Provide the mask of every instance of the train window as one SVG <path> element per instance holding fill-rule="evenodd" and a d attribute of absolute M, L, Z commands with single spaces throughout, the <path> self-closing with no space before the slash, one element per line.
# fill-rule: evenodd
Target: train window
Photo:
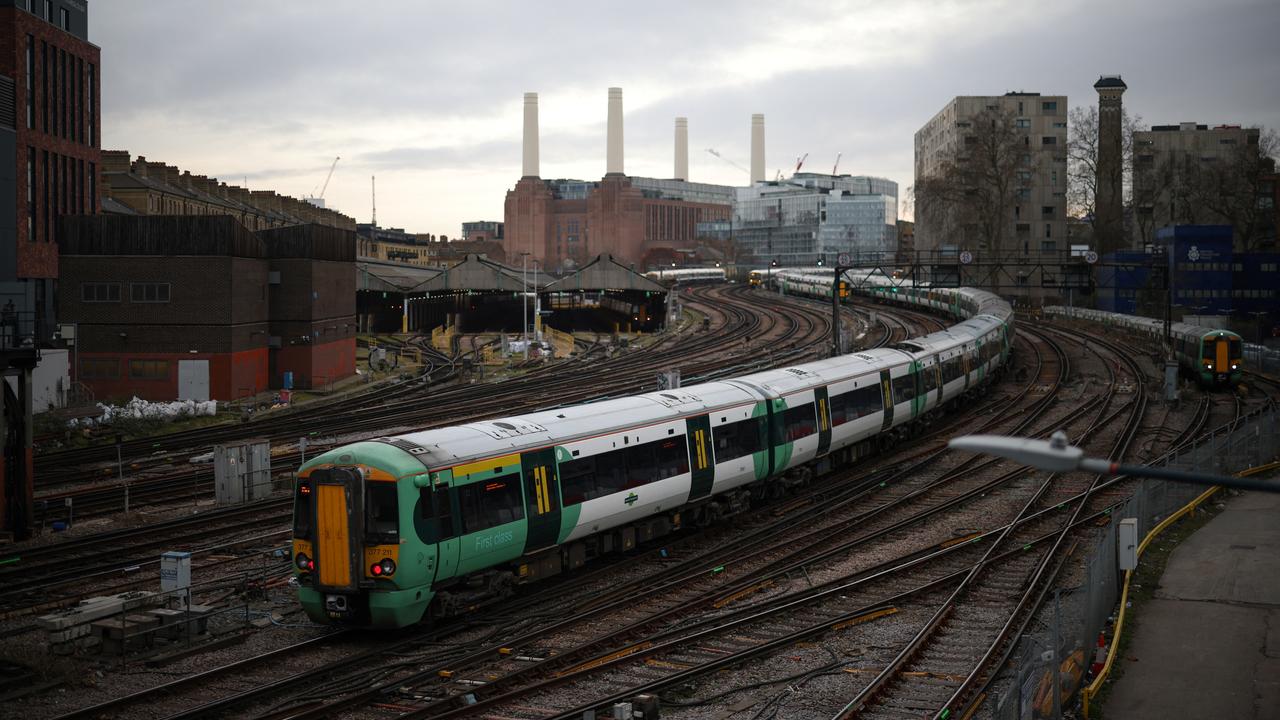
<path fill-rule="evenodd" d="M 1236 337 L 1229 340 L 1229 354 L 1232 361 L 1240 359 L 1242 354 L 1242 341 Z"/>
<path fill-rule="evenodd" d="M 454 526 L 453 512 L 449 487 L 437 487 L 434 493 L 433 506 L 435 513 L 440 540 L 446 540 L 455 536 L 457 532 Z"/>
<path fill-rule="evenodd" d="M 367 542 L 380 544 L 399 543 L 399 523 L 397 493 L 396 483 L 380 482 L 370 482 L 366 484 L 365 505 L 365 537 Z"/>
<path fill-rule="evenodd" d="M 922 379 L 924 392 L 929 392 L 937 388 L 937 377 L 938 369 L 934 366 L 930 366 L 921 369 L 920 374 Z"/>
<path fill-rule="evenodd" d="M 962 358 L 960 356 L 956 356 L 947 360 L 942 363 L 942 376 L 944 384 L 948 383 L 963 376 L 964 374 Z"/>
<path fill-rule="evenodd" d="M 626 459 L 627 448 L 609 452 L 596 456 L 595 485 L 594 489 L 588 493 L 587 499 L 598 497 L 620 491 L 626 487 L 628 477 Z"/>
<path fill-rule="evenodd" d="M 425 523 L 426 530 L 423 534 L 424 541 L 428 543 L 439 542 L 454 537 L 452 510 L 447 486 L 434 489 L 428 487 L 420 489 L 420 498 L 421 518 Z"/>
<path fill-rule="evenodd" d="M 832 428 L 843 424 L 853 418 L 849 415 L 849 411 L 846 401 L 846 396 L 851 393 L 845 393 L 845 394 L 829 396 L 828 401 L 828 405 Z"/>
<path fill-rule="evenodd" d="M 811 435 L 817 431 L 815 408 L 813 403 L 809 403 L 797 407 L 787 409 L 783 415 L 783 423 L 786 441 L 793 441 Z"/>
<path fill-rule="evenodd" d="M 595 487 L 595 457 L 588 457 L 559 464 L 559 470 L 562 499 L 565 506 L 580 503 L 588 499 L 588 493 Z"/>
<path fill-rule="evenodd" d="M 520 473 L 512 473 L 462 486 L 457 489 L 462 519 L 462 533 L 471 533 L 523 519 L 524 515 L 524 508 L 520 485 Z"/>
<path fill-rule="evenodd" d="M 875 384 L 840 394 L 831 398 L 831 402 L 833 414 L 832 419 L 833 426 L 842 424 L 870 414 L 877 413 L 882 410 L 882 398 L 879 384 Z"/>
<path fill-rule="evenodd" d="M 689 460 L 688 447 L 685 440 L 679 437 L 674 437 L 656 443 L 656 457 L 659 480 L 688 472 L 689 468 Z"/>
<path fill-rule="evenodd" d="M 714 455 L 717 462 L 723 462 L 747 455 L 762 450 L 761 434 L 763 418 L 751 418 L 744 420 L 719 426 L 714 429 L 713 434 Z"/>
<path fill-rule="evenodd" d="M 311 539 L 313 513 L 312 506 L 312 485 L 307 482 L 300 482 L 297 487 L 294 508 L 294 527 L 293 534 L 296 539 Z"/>
<path fill-rule="evenodd" d="M 624 489 L 640 486 L 658 480 L 658 474 L 653 443 L 634 446 L 626 450 L 627 482 Z"/>
<path fill-rule="evenodd" d="M 1214 359 L 1216 351 L 1217 340 L 1212 339 L 1204 340 L 1203 347 L 1203 359 L 1208 360 Z"/>
<path fill-rule="evenodd" d="M 916 393 L 914 373 L 908 373 L 891 381 L 894 403 L 898 404 L 912 400 Z"/>

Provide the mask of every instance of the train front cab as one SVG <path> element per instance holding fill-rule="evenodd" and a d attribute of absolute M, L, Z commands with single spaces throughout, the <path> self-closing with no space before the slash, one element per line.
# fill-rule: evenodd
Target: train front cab
<path fill-rule="evenodd" d="M 318 622 L 377 627 L 399 627 L 420 621 L 432 598 L 430 587 L 436 556 L 435 547 L 422 547 L 414 533 L 415 523 L 402 517 L 417 510 L 418 492 L 411 482 L 398 482 L 394 473 L 356 460 L 347 450 L 339 464 L 324 462 L 303 468 L 295 485 L 293 555 L 294 572 L 299 586 L 299 601 L 310 618 Z M 377 454 L 408 454 L 386 445 Z"/>
<path fill-rule="evenodd" d="M 1201 351 L 1199 355 L 1199 375 L 1204 383 L 1217 385 L 1239 383 L 1242 377 L 1243 360 L 1242 355 L 1243 344 L 1241 338 L 1236 334 L 1223 331 L 1216 331 L 1204 335 L 1201 340 Z"/>

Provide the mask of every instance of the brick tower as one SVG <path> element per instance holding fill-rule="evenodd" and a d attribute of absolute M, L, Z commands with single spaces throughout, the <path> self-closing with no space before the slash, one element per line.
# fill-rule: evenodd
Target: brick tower
<path fill-rule="evenodd" d="M 1127 87 L 1119 75 L 1100 76 L 1094 87 L 1099 96 L 1098 131 L 1094 233 L 1098 251 L 1102 253 L 1113 252 L 1123 247 L 1123 152 L 1122 147 L 1123 117 L 1122 96 Z"/>

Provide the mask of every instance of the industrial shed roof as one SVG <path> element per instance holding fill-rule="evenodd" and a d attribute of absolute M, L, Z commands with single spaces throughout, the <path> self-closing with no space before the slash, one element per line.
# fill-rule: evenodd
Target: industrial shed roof
<path fill-rule="evenodd" d="M 520 292 L 533 287 L 534 272 L 531 268 L 528 273 L 528 286 L 524 281 L 521 269 L 513 268 L 475 254 L 468 254 L 462 262 L 452 267 L 440 271 L 435 275 L 411 289 L 415 293 L 463 290 L 482 291 L 509 291 Z"/>
<path fill-rule="evenodd" d="M 604 290 L 666 292 L 666 288 L 614 260 L 610 254 L 604 253 L 577 271 L 546 285 L 543 290 L 551 292 L 558 292 L 582 290 Z"/>
<path fill-rule="evenodd" d="M 357 290 L 364 290 L 403 293 L 409 292 L 419 285 L 442 273 L 440 269 L 420 267 L 362 259 L 356 262 Z"/>

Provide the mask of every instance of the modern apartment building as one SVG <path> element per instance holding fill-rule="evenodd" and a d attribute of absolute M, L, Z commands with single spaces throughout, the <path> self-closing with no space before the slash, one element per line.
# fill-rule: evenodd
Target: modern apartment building
<path fill-rule="evenodd" d="M 756 262 L 776 262 L 780 266 L 810 265 L 822 259 L 832 263 L 840 253 L 847 253 L 863 262 L 891 261 L 897 250 L 897 183 L 883 178 L 812 173 L 798 173 L 788 180 L 758 183 L 738 190 L 733 215 L 733 238 L 741 256 L 754 256 Z"/>
<path fill-rule="evenodd" d="M 1261 130 L 1233 125 L 1210 126 L 1193 122 L 1184 122 L 1176 125 L 1157 125 L 1146 131 L 1135 132 L 1133 143 L 1133 181 L 1134 215 L 1131 228 L 1134 247 L 1140 248 L 1153 243 L 1159 230 L 1171 225 L 1238 225 L 1244 218 L 1231 218 L 1219 211 L 1232 203 L 1206 202 L 1218 189 L 1228 187 L 1222 179 L 1233 179 L 1229 170 L 1256 159 Z M 1246 206 L 1251 201 L 1240 197 L 1242 213 L 1256 221 L 1275 222 L 1265 211 L 1255 214 L 1251 210 L 1265 207 L 1265 195 L 1251 200 L 1260 204 L 1252 208 Z M 1240 244 L 1243 228 L 1235 227 L 1235 239 Z M 1262 193 L 1271 189 L 1264 180 L 1257 189 Z M 1229 197 L 1216 199 L 1229 201 Z"/>
<path fill-rule="evenodd" d="M 63 215 L 98 213 L 97 173 L 100 160 L 100 49 L 88 41 L 88 12 L 85 2 L 76 0 L 0 0 L 0 168 L 0 252 L 0 294 L 5 302 L 13 301 L 18 315 L 18 336 L 40 345 L 53 338 L 55 318 L 54 300 L 58 275 L 57 228 Z"/>
<path fill-rule="evenodd" d="M 1064 95 L 1043 95 L 1026 92 L 1011 92 L 1001 96 L 956 96 L 915 134 L 915 247 L 923 255 L 934 253 L 949 254 L 962 250 L 1006 256 L 1067 249 L 1066 219 L 1068 98 Z M 980 129 L 974 123 L 984 113 L 1012 120 L 1020 148 L 1012 171 L 1004 215 L 997 224 L 1001 238 L 988 237 L 971 215 L 955 214 L 950 221 L 941 221 L 929 204 L 935 201 L 919 192 L 923 179 L 939 176 L 950 163 L 965 161 L 967 149 L 975 146 Z"/>

